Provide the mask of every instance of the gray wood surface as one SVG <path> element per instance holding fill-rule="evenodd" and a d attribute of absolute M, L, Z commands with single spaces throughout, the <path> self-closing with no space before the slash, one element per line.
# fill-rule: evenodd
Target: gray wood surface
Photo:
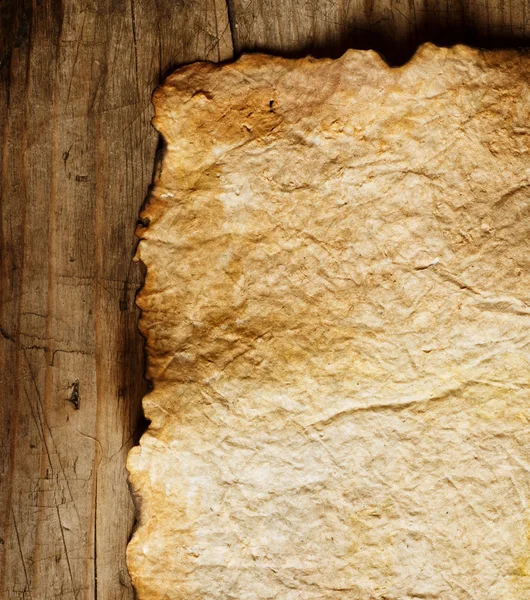
<path fill-rule="evenodd" d="M 149 190 L 158 140 L 150 124 L 152 90 L 177 65 L 201 59 L 223 61 L 250 49 L 289 55 L 339 56 L 347 47 L 377 48 L 391 64 L 400 64 L 410 56 L 419 42 L 429 39 L 439 43 L 465 42 L 486 47 L 528 45 L 530 34 L 530 0 L 447 1 L 379 0 L 193 0 L 4 0 L 0 2 L 0 163 L 1 167 L 0 250 L 1 285 L 0 334 L 0 599 L 128 600 L 134 597 L 125 563 L 125 548 L 134 523 L 134 510 L 127 484 L 125 457 L 144 427 L 139 403 L 148 386 L 143 379 L 144 357 L 134 299 L 142 280 L 141 266 L 132 262 L 136 244 L 134 232 L 139 210 Z"/>

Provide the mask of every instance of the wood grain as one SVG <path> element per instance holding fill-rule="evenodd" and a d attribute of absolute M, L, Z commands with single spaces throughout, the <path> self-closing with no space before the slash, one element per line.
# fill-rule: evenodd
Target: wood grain
<path fill-rule="evenodd" d="M 401 64 L 408 60 L 420 43 L 431 41 L 441 45 L 460 43 L 489 48 L 527 45 L 530 33 L 530 2 L 526 0 L 486 0 L 479 2 L 467 0 L 283 0 L 228 0 L 235 54 L 250 50 L 295 56 L 301 56 L 309 52 L 316 56 L 340 56 L 347 48 L 374 49 L 380 52 L 391 65 Z"/>
<path fill-rule="evenodd" d="M 1 446 L 0 598 L 132 598 L 124 556 L 134 517 L 124 464 L 127 451 L 136 441 L 141 420 L 140 399 L 144 392 L 142 342 L 138 332 L 134 297 L 142 279 L 140 268 L 131 261 L 136 245 L 134 230 L 138 212 L 150 184 L 157 138 L 151 126 L 151 94 L 167 65 L 207 58 L 217 60 L 232 55 L 225 4 L 205 2 L 200 11 L 191 2 L 177 10 L 172 2 L 137 0 L 122 2 L 69 2 L 13 3 L 3 32 L 14 38 L 3 54 L 2 87 L 2 312 L 2 427 Z"/>
<path fill-rule="evenodd" d="M 348 47 L 375 47 L 394 65 L 404 61 L 427 38 L 439 43 L 467 42 L 488 47 L 528 44 L 530 33 L 529 0 L 448 1 L 418 0 L 304 0 L 135 0 L 5 0 L 0 5 L 0 29 L 1 224 L 0 389 L 0 597 L 8 599 L 131 599 L 133 595 L 125 564 L 125 548 L 134 523 L 134 511 L 127 484 L 125 457 L 143 429 L 140 401 L 145 392 L 143 351 L 134 299 L 143 277 L 140 266 L 132 262 L 136 243 L 133 229 L 150 184 L 158 140 L 151 126 L 151 93 L 164 75 L 178 65 L 201 59 L 220 61 L 250 49 L 292 55 L 338 56 Z"/>

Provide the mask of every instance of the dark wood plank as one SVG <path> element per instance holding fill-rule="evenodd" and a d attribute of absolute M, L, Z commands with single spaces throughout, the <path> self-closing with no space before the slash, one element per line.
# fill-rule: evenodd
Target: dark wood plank
<path fill-rule="evenodd" d="M 479 2 L 462 0 L 281 0 L 227 0 L 231 18 L 235 53 L 251 50 L 298 56 L 310 53 L 318 57 L 325 56 L 338 57 L 348 48 L 371 48 L 380 52 L 391 65 L 404 63 L 421 43 L 430 41 L 443 45 L 461 43 L 488 48 L 528 45 L 530 38 L 530 0 L 486 0 Z"/>
<path fill-rule="evenodd" d="M 143 378 L 144 356 L 133 298 L 142 280 L 141 267 L 133 262 L 136 218 L 151 181 L 158 136 L 151 127 L 151 93 L 167 72 L 181 64 L 201 59 L 224 60 L 244 51 L 258 50 L 291 55 L 339 56 L 347 47 L 376 48 L 394 65 L 407 60 L 419 43 L 429 39 L 442 44 L 465 42 L 486 47 L 528 45 L 530 36 L 530 0 L 489 0 L 485 2 L 416 0 L 235 0 L 107 0 L 4 0 L 0 8 L 0 81 L 1 173 L 0 246 L 1 292 L 0 319 L 0 598 L 127 599 L 134 597 L 125 566 L 125 547 L 134 523 L 134 511 L 126 480 L 125 457 L 143 427 L 139 401 L 147 388 Z"/>

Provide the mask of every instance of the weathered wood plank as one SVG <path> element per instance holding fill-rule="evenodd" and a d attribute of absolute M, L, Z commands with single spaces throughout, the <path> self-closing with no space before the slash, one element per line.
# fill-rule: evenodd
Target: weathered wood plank
<path fill-rule="evenodd" d="M 5 22 L 3 46 L 2 124 L 3 128 L 2 197 L 2 391 L 2 472 L 0 598 L 132 598 L 125 562 L 125 548 L 135 518 L 124 467 L 126 452 L 136 441 L 141 412 L 139 402 L 144 392 L 142 343 L 138 331 L 134 296 L 141 282 L 141 269 L 131 261 L 136 243 L 133 228 L 150 183 L 157 138 L 151 126 L 151 94 L 167 66 L 202 59 L 220 60 L 232 55 L 225 4 L 210 0 L 174 9 L 173 2 L 151 0 L 12 3 Z"/>
<path fill-rule="evenodd" d="M 530 36 L 530 2 L 526 0 L 489 0 L 483 3 L 425 0 L 227 0 L 7 0 L 0 11 L 1 226 L 0 383 L 0 598 L 130 599 L 133 595 L 125 565 L 125 547 L 134 522 L 134 512 L 126 480 L 125 456 L 141 430 L 140 399 L 144 392 L 142 343 L 138 331 L 134 297 L 142 279 L 141 268 L 132 262 L 135 246 L 134 225 L 151 181 L 157 137 L 150 124 L 152 90 L 173 67 L 199 59 L 226 60 L 235 52 L 263 50 L 292 55 L 338 56 L 348 47 L 376 47 L 393 63 L 403 62 L 426 38 L 441 43 L 465 42 L 487 46 L 528 44 Z"/>

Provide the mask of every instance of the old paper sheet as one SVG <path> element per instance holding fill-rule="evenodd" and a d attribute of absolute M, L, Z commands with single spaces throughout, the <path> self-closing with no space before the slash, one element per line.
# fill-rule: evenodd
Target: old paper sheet
<path fill-rule="evenodd" d="M 129 566 L 140 600 L 406 600 L 416 598 L 448 600 L 522 600 L 530 597 L 530 400 L 529 377 L 530 56 L 513 50 L 485 53 L 460 46 L 445 50 L 426 44 L 404 68 L 389 68 L 374 52 L 350 51 L 339 60 L 291 60 L 254 54 L 223 66 L 201 63 L 178 70 L 155 95 L 156 125 L 168 144 L 144 218 L 138 257 L 147 265 L 147 282 L 139 298 L 154 390 L 143 402 L 152 425 L 128 459 L 132 485 L 139 502 L 140 524 L 129 547 Z"/>

